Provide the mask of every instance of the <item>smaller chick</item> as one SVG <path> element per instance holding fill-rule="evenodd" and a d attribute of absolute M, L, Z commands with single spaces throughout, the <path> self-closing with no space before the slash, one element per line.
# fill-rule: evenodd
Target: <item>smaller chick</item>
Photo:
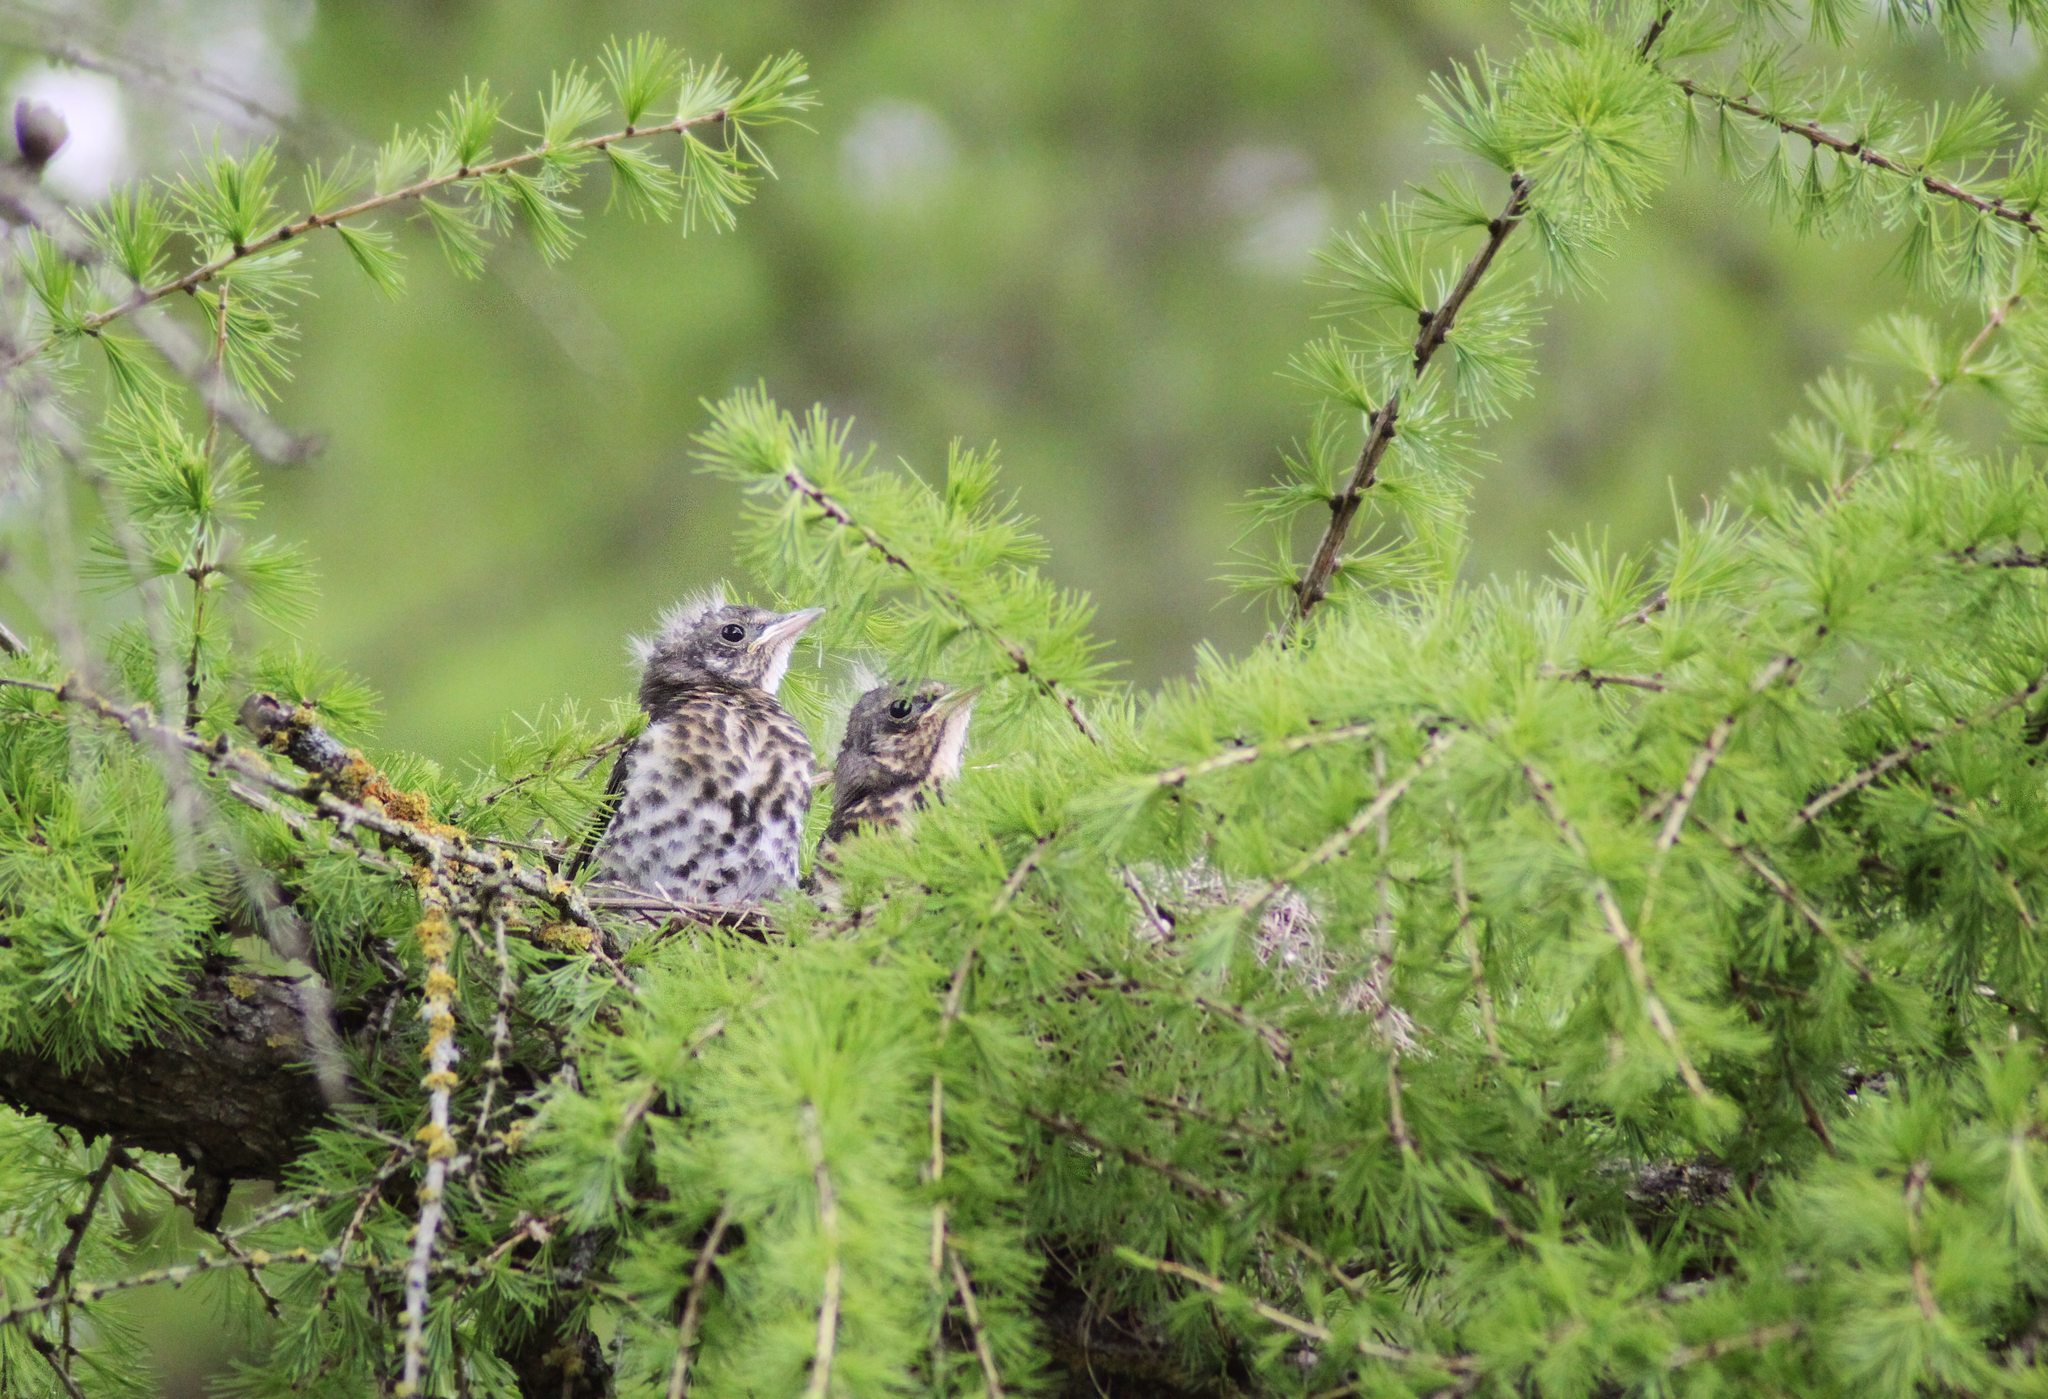
<path fill-rule="evenodd" d="M 980 689 L 961 690 L 936 680 L 877 686 L 863 694 L 852 708 L 834 772 L 835 797 L 830 822 L 820 844 L 820 852 L 862 828 L 900 825 L 910 812 L 943 795 L 942 784 L 958 778 L 973 704 Z"/>

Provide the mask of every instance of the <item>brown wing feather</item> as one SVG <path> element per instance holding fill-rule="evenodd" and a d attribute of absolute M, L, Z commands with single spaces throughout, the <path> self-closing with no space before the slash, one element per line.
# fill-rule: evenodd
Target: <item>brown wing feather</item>
<path fill-rule="evenodd" d="M 565 877 L 572 880 L 590 863 L 619 806 L 631 758 L 638 740 L 621 751 L 612 768 L 605 791 L 596 810 L 582 845 L 567 867 Z"/>

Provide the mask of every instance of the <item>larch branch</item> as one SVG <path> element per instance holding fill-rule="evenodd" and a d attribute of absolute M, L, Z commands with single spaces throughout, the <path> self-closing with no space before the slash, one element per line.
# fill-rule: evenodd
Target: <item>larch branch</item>
<path fill-rule="evenodd" d="M 1070 694 L 1061 689 L 1058 680 L 1043 674 L 1020 645 L 979 618 L 969 603 L 950 587 L 929 578 L 866 525 L 857 521 L 843 504 L 823 490 L 793 464 L 784 469 L 783 480 L 794 493 L 810 501 L 827 518 L 858 535 L 864 544 L 890 565 L 907 574 L 919 589 L 940 600 L 968 627 L 989 638 L 1001 649 L 1018 674 L 1030 680 L 1042 693 L 1060 703 L 1077 730 L 1092 743 L 1100 743 L 1100 739 Z"/>
<path fill-rule="evenodd" d="M 1307 571 L 1295 588 L 1296 607 L 1290 625 L 1298 625 L 1326 596 L 1339 563 L 1340 550 L 1365 494 L 1376 482 L 1379 464 L 1395 437 L 1401 395 L 1397 389 L 1370 415 L 1360 455 L 1342 492 L 1330 501 L 1331 516 Z M 1464 269 L 1445 301 L 1425 318 L 1411 357 L 1415 378 L 1419 380 L 1455 325 L 1456 319 L 1505 243 L 1527 213 L 1531 183 L 1523 174 L 1510 176 L 1510 198 L 1502 213 L 1487 225 L 1487 241 Z"/>

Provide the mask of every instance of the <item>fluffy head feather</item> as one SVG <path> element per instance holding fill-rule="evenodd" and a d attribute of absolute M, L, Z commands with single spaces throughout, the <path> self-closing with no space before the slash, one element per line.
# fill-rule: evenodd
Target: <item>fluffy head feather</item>
<path fill-rule="evenodd" d="M 651 638 L 635 640 L 634 651 L 644 665 L 640 696 L 643 708 L 656 715 L 693 690 L 718 689 L 733 691 L 757 690 L 773 696 L 785 676 L 794 642 L 823 609 L 781 613 L 727 601 L 721 587 L 684 601 L 664 615 L 661 629 Z"/>

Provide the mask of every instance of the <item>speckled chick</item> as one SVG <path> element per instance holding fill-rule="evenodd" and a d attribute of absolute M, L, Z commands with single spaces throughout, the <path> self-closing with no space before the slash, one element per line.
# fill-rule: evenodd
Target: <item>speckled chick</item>
<path fill-rule="evenodd" d="M 862 828 L 895 826 L 928 800 L 941 797 L 943 784 L 958 779 L 973 703 L 980 690 L 959 690 L 937 680 L 879 686 L 864 693 L 852 708 L 834 772 L 835 800 L 830 822 L 820 844 L 820 851 Z"/>
<path fill-rule="evenodd" d="M 774 698 L 799 635 L 823 612 L 817 608 L 779 614 L 712 596 L 683 605 L 667 616 L 659 635 L 636 646 L 645 663 L 639 698 L 650 722 L 614 768 L 608 796 L 613 812 L 595 847 L 597 878 L 685 902 L 746 903 L 770 897 L 797 881 L 802 827 L 811 793 L 812 753 L 802 729 Z"/>

